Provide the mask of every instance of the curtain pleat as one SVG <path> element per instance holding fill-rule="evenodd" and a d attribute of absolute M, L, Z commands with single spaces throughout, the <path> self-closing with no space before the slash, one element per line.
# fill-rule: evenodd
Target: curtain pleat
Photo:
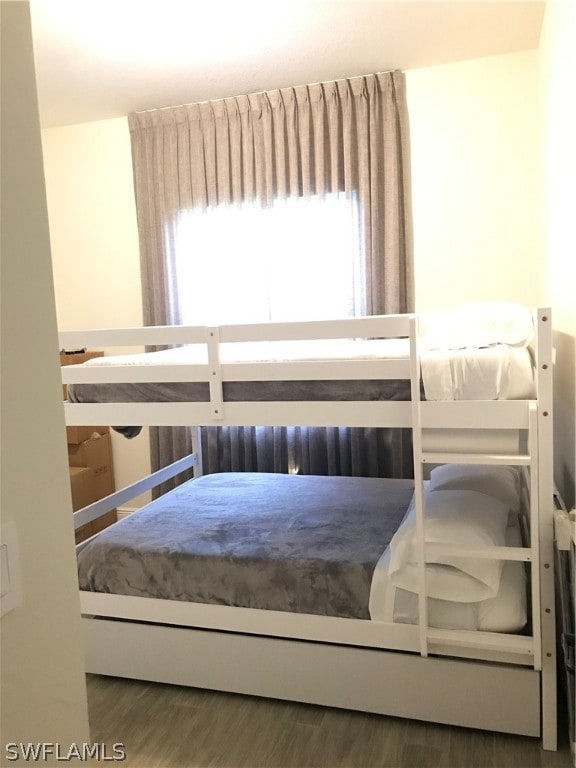
<path fill-rule="evenodd" d="M 361 255 L 359 284 L 354 286 L 357 314 L 405 313 L 413 310 L 413 291 L 408 123 L 403 73 L 391 72 L 281 89 L 201 103 L 129 114 L 141 259 L 145 325 L 180 324 L 175 263 L 175 227 L 180 210 L 254 202 L 267 206 L 277 199 L 343 193 L 358 202 L 359 217 L 357 224 Z M 305 473 L 404 476 L 410 475 L 409 440 L 401 430 L 376 430 L 244 427 L 240 428 L 205 428 L 202 439 L 205 471 L 297 471 Z M 155 428 L 150 430 L 153 468 L 157 468 L 191 451 L 190 429 Z"/>
<path fill-rule="evenodd" d="M 208 427 L 201 430 L 202 442 L 203 470 L 205 474 L 230 471 L 234 472 L 251 471 L 305 474 L 379 477 L 412 477 L 411 441 L 405 430 L 333 427 L 329 428 L 299 427 Z"/>

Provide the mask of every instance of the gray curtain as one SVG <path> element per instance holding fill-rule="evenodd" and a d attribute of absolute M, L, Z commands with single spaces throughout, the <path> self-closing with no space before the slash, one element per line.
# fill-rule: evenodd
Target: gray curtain
<path fill-rule="evenodd" d="M 202 430 L 202 453 L 205 473 L 225 471 L 252 471 L 328 475 L 383 477 L 412 477 L 413 471 L 411 437 L 410 430 L 376 428 L 260 427 L 208 427 Z"/>
<path fill-rule="evenodd" d="M 277 198 L 344 193 L 357 198 L 360 211 L 360 235 L 363 267 L 358 314 L 406 313 L 413 310 L 413 283 L 410 202 L 409 138 L 404 76 L 399 71 L 265 92 L 221 100 L 129 114 L 140 246 L 145 325 L 174 324 L 181 322 L 175 283 L 175 229 L 180 210 L 252 201 L 267 205 Z M 152 466 L 159 467 L 190 449 L 190 430 L 162 428 L 151 430 Z M 343 441 L 309 430 L 300 433 L 301 455 L 311 455 L 310 440 L 333 446 Z M 351 445 L 340 453 L 349 457 L 360 453 Z M 378 468 L 379 474 L 391 474 L 391 466 Z M 381 437 L 382 445 L 390 442 L 389 436 Z"/>

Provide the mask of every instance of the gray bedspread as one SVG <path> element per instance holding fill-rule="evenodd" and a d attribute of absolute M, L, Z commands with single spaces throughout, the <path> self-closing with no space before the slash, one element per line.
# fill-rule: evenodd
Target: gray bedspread
<path fill-rule="evenodd" d="M 413 481 L 363 478 L 307 476 L 257 473 L 225 473 L 208 475 L 182 485 L 100 534 L 78 552 L 79 587 L 91 591 L 344 617 L 369 619 L 368 603 L 373 569 L 405 514 L 412 495 Z"/>

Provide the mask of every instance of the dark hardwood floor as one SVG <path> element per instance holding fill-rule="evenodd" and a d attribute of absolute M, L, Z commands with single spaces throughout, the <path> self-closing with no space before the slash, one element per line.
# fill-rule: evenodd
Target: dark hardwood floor
<path fill-rule="evenodd" d="M 562 741 L 559 752 L 544 752 L 537 739 L 490 733 L 374 715 L 182 687 L 88 675 L 88 692 L 92 742 L 105 742 L 110 756 L 114 742 L 123 744 L 127 758 L 119 764 L 101 760 L 101 765 L 121 765 L 140 768 L 530 768 L 570 768 L 572 762 L 567 740 Z"/>

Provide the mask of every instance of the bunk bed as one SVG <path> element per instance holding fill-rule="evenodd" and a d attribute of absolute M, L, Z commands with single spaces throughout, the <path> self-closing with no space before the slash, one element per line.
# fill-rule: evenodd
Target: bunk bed
<path fill-rule="evenodd" d="M 79 562 L 89 562 L 80 579 L 87 671 L 272 697 L 465 726 L 542 737 L 544 749 L 556 749 L 556 692 L 552 446 L 552 356 L 550 311 L 542 308 L 533 312 L 532 337 L 486 319 L 471 330 L 447 315 L 444 327 L 456 338 L 447 351 L 426 318 L 409 315 L 247 326 L 140 328 L 60 333 L 60 347 L 177 346 L 176 352 L 101 358 L 99 363 L 62 368 L 71 396 L 64 409 L 68 425 L 106 424 L 137 432 L 142 425 L 384 426 L 412 429 L 415 482 L 346 478 L 283 477 L 281 490 L 261 485 L 278 477 L 201 476 L 199 451 L 113 495 L 75 513 L 76 528 L 192 466 L 198 477 L 77 547 Z M 366 485 L 371 499 L 392 498 L 394 530 L 382 530 L 378 502 L 369 513 L 368 531 L 380 538 L 368 561 L 354 551 L 349 559 L 362 608 L 347 610 L 339 596 L 329 607 L 310 604 L 309 594 L 289 603 L 253 602 L 251 597 L 219 593 L 214 604 L 199 593 L 183 594 L 181 582 L 171 592 L 155 594 L 140 587 L 122 592 L 116 581 L 123 537 L 132 527 L 137 540 L 146 526 L 136 527 L 138 518 L 156 521 L 179 515 L 183 504 L 199 511 L 232 483 L 232 505 L 252 510 L 255 496 L 284 495 L 297 507 L 313 493 L 327 500 L 322 513 L 338 508 L 332 533 L 341 528 L 347 542 L 363 537 L 347 521 L 346 499 L 358 499 L 359 485 Z M 506 572 L 517 586 L 526 583 L 527 601 L 516 600 L 516 618 L 493 619 L 470 622 L 479 602 L 497 599 Z M 322 574 L 307 573 L 308 590 L 333 594 L 339 587 L 318 588 Z M 517 388 L 508 374 L 527 365 L 531 374 Z M 486 591 L 462 603 L 468 584 L 481 581 Z M 445 575 L 457 576 L 456 599 L 445 596 Z M 316 561 L 323 544 L 311 536 L 312 553 L 306 562 Z M 264 577 L 267 584 L 289 580 L 283 570 Z M 227 590 L 239 578 L 250 583 L 250 577 L 230 571 Z M 114 562 L 112 581 L 104 582 L 105 563 Z M 458 620 L 446 612 L 447 602 L 457 602 Z M 159 549 L 178 549 L 177 542 L 160 541 Z M 467 581 L 463 562 L 478 568 Z M 434 514 L 437 506 L 451 506 L 448 516 Z M 249 560 L 261 543 L 246 543 Z M 206 528 L 191 537 L 205 542 Z M 251 593 L 266 592 L 259 581 Z M 109 539 L 113 550 L 98 550 Z M 233 512 L 223 525 L 234 527 Z M 156 572 L 167 575 L 165 562 Z M 471 528 L 460 524 L 468 515 Z M 343 483 L 335 492 L 330 482 Z"/>

